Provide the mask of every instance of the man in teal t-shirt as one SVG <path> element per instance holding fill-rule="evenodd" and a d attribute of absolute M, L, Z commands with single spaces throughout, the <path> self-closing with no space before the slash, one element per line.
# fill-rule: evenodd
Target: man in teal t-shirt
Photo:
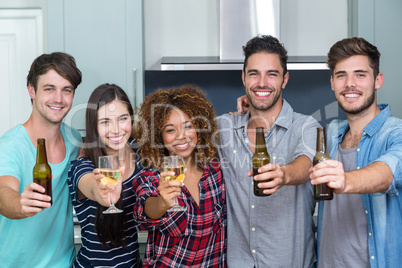
<path fill-rule="evenodd" d="M 67 182 L 67 173 L 70 166 L 70 162 L 78 156 L 81 139 L 78 132 L 61 122 L 71 108 L 75 91 L 82 78 L 80 70 L 76 66 L 74 58 L 66 53 L 56 52 L 51 54 L 44 54 L 38 57 L 32 64 L 27 79 L 28 92 L 32 102 L 32 112 L 28 121 L 9 130 L 0 139 L 0 263 L 0 267 L 71 267 L 75 255 L 73 229 L 72 211 Z M 45 138 L 46 142 L 47 158 L 52 170 L 52 199 L 53 205 L 50 204 L 50 196 L 44 194 L 44 188 L 33 182 L 32 170 L 36 161 L 37 138 Z"/>

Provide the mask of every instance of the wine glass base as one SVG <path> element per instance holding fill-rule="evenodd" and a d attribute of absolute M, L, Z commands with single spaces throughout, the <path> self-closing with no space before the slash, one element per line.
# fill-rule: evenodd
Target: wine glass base
<path fill-rule="evenodd" d="M 174 206 L 168 209 L 167 211 L 170 212 L 181 211 L 185 211 L 187 210 L 186 207 L 183 207 L 179 205 L 174 205 Z"/>
<path fill-rule="evenodd" d="M 109 207 L 107 210 L 103 211 L 103 214 L 112 214 L 121 213 L 124 211 L 120 209 L 119 209 L 116 207 Z"/>

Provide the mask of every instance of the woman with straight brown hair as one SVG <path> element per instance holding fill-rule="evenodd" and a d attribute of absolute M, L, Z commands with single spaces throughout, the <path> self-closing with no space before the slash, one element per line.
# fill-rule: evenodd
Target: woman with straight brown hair
<path fill-rule="evenodd" d="M 132 181 L 140 169 L 139 160 L 136 156 L 135 143 L 131 136 L 133 121 L 133 110 L 126 94 L 120 87 L 112 84 L 103 84 L 94 90 L 89 99 L 86 114 L 86 137 L 80 155 L 77 160 L 73 161 L 69 173 L 68 181 L 72 202 L 81 226 L 82 245 L 74 263 L 74 267 L 141 267 L 139 252 L 136 224 L 132 214 L 135 198 L 132 188 Z M 116 186 L 110 187 L 101 182 L 103 175 L 99 175 L 98 158 L 106 155 L 114 155 L 118 156 L 122 172 L 122 177 Z M 124 213 L 112 214 L 102 214 L 110 204 L 110 195 L 118 208 L 122 209 Z"/>

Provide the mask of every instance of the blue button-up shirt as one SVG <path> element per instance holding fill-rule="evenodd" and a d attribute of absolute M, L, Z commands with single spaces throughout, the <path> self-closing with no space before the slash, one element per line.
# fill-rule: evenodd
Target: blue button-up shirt
<path fill-rule="evenodd" d="M 362 194 L 362 200 L 368 226 L 368 244 L 371 267 L 402 267 L 402 196 L 401 192 L 402 184 L 401 174 L 402 170 L 402 120 L 391 116 L 390 106 L 382 104 L 379 107 L 381 111 L 363 130 L 362 137 L 357 148 L 356 163 L 356 169 L 360 169 L 373 163 L 379 161 L 386 163 L 393 173 L 393 180 L 391 185 L 387 191 L 373 194 Z M 349 129 L 348 121 L 344 120 L 333 120 L 328 128 L 327 141 L 331 159 L 335 156 L 338 145 L 342 141 L 344 136 Z M 318 224 L 318 258 L 319 254 L 322 218 L 325 201 L 319 201 Z"/>

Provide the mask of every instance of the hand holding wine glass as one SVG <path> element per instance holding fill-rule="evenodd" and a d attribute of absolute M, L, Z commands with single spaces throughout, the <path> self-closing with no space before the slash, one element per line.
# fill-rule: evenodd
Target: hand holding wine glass
<path fill-rule="evenodd" d="M 180 156 L 174 155 L 176 156 L 168 156 L 164 157 L 164 171 L 170 171 L 175 173 L 175 175 L 171 176 L 167 176 L 165 177 L 165 181 L 169 181 L 174 180 L 179 181 L 183 184 L 184 176 L 184 161 L 182 157 Z M 178 211 L 184 211 L 187 209 L 186 208 L 179 205 L 178 201 L 176 196 L 174 200 L 174 204 L 170 209 L 166 210 L 169 212 Z"/>
<path fill-rule="evenodd" d="M 178 181 L 173 180 L 169 180 L 172 175 L 174 175 L 174 171 L 162 171 L 159 175 L 160 178 L 159 183 L 158 190 L 159 194 L 163 200 L 164 205 L 168 208 L 165 209 L 167 209 L 171 208 L 174 205 L 175 201 L 175 197 L 176 197 L 180 196 L 182 189 L 181 190 L 182 183 Z"/>
<path fill-rule="evenodd" d="M 98 164 L 100 174 L 104 175 L 105 176 L 101 179 L 101 183 L 109 185 L 113 187 L 120 181 L 121 177 L 121 172 L 119 164 L 119 161 L 117 156 L 100 156 L 99 159 L 99 166 Z M 105 214 L 110 214 L 119 213 L 123 212 L 123 210 L 116 208 L 114 204 L 111 193 L 109 193 L 110 203 L 110 207 L 106 210 L 102 212 Z"/>
<path fill-rule="evenodd" d="M 122 190 L 122 180 L 119 181 L 115 186 L 111 186 L 108 184 L 103 183 L 102 180 L 105 176 L 104 175 L 100 173 L 100 170 L 101 169 L 97 168 L 93 170 L 93 173 L 95 177 L 96 183 L 97 181 L 96 193 L 100 199 L 98 199 L 95 197 L 102 206 L 109 207 L 110 203 L 110 200 L 113 200 L 115 204 L 119 199 L 120 199 Z M 123 167 L 120 168 L 121 172 L 121 176 L 123 176 L 124 172 L 123 171 Z"/>

